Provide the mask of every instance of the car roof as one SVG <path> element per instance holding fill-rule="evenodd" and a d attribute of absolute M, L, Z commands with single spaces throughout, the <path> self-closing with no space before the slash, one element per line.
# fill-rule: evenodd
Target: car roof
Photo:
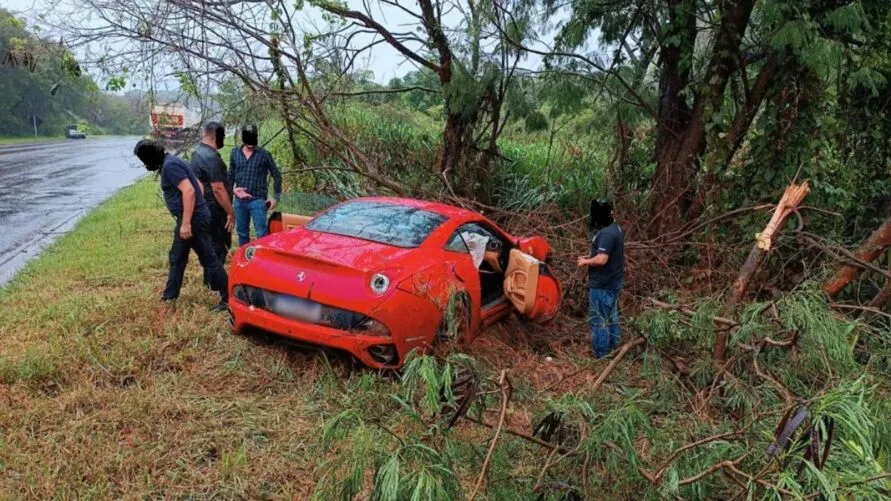
<path fill-rule="evenodd" d="M 436 213 L 447 217 L 450 219 L 461 219 L 475 217 L 479 217 L 480 213 L 445 204 L 434 202 L 415 199 L 394 197 L 364 197 L 350 200 L 345 203 L 360 201 L 377 202 L 412 207 Z"/>

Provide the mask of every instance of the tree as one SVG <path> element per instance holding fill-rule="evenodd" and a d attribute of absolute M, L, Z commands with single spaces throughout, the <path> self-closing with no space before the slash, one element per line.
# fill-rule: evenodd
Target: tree
<path fill-rule="evenodd" d="M 518 22 L 508 20 L 504 13 L 488 3 L 471 0 L 466 3 L 441 0 L 418 0 L 416 9 L 411 9 L 399 0 L 384 0 L 379 3 L 409 14 L 417 29 L 399 32 L 377 20 L 371 4 L 366 4 L 363 11 L 353 10 L 333 2 L 315 1 L 314 5 L 338 17 L 345 26 L 325 35 L 344 34 L 347 43 L 360 33 L 374 33 L 409 62 L 419 67 L 422 75 L 428 73 L 436 76 L 444 105 L 444 126 L 442 142 L 435 171 L 457 193 L 485 196 L 490 165 L 497 152 L 497 140 L 503 131 L 507 116 L 502 112 L 521 53 L 501 36 L 507 28 L 517 31 Z M 347 44 L 341 49 L 356 54 L 369 50 L 380 42 L 376 39 L 356 49 Z M 457 28 L 450 29 L 445 16 L 450 12 L 458 12 L 451 24 Z M 418 91 L 417 85 L 408 91 Z"/>
<path fill-rule="evenodd" d="M 571 3 L 571 15 L 555 34 L 552 50 L 524 49 L 544 54 L 555 68 L 568 73 L 584 72 L 615 80 L 622 89 L 613 95 L 652 113 L 656 126 L 656 142 L 653 154 L 656 167 L 651 186 L 650 235 L 662 235 L 677 229 L 703 212 L 707 197 L 720 188 L 721 178 L 747 136 L 753 121 L 768 100 L 781 95 L 786 82 L 833 82 L 838 63 L 856 58 L 875 41 L 869 19 L 887 19 L 889 6 L 852 0 L 845 1 L 725 0 L 660 0 L 652 2 L 587 0 Z M 598 42 L 614 55 L 609 65 L 588 49 L 593 32 L 599 33 Z M 640 75 L 651 70 L 657 83 L 652 94 L 646 79 L 630 80 L 624 76 L 623 66 Z M 783 103 L 792 128 L 798 108 L 809 104 L 805 100 Z M 547 14 L 554 14 L 562 4 L 546 0 L 543 6 Z M 527 9 L 536 9 L 536 5 L 519 4 Z M 648 67 L 655 53 L 654 67 Z"/>

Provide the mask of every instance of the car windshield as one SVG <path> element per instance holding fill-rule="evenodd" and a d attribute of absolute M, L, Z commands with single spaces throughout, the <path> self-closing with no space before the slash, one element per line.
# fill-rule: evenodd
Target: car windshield
<path fill-rule="evenodd" d="M 358 201 L 344 204 L 331 209 L 317 217 L 307 224 L 306 228 L 316 231 L 353 237 L 399 247 L 411 248 L 420 246 L 430 233 L 446 221 L 446 217 L 436 213 L 408 206 L 387 203 L 366 201 Z"/>

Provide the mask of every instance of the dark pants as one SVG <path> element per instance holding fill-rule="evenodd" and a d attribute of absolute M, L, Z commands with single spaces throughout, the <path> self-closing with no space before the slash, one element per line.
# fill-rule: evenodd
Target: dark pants
<path fill-rule="evenodd" d="M 589 288 L 589 322 L 592 333 L 592 343 L 596 358 L 602 358 L 618 345 L 620 340 L 620 324 L 618 302 L 620 291 Z"/>
<path fill-rule="evenodd" d="M 220 293 L 222 303 L 228 301 L 228 280 L 226 272 L 217 257 L 210 234 L 210 219 L 193 218 L 192 229 L 193 236 L 187 240 L 183 240 L 180 236 L 180 225 L 181 221 L 178 217 L 174 231 L 173 241 L 169 253 L 170 268 L 166 287 L 162 299 L 176 299 L 179 295 L 182 285 L 190 250 L 194 250 L 197 255 L 211 289 Z"/>
<path fill-rule="evenodd" d="M 215 253 L 220 264 L 225 268 L 226 259 L 232 243 L 232 236 L 230 232 L 226 230 L 225 225 L 227 220 L 227 216 L 224 210 L 220 207 L 215 205 L 210 205 L 211 218 L 209 232 Z M 209 287 L 211 283 L 207 267 L 204 270 L 204 284 Z"/>
<path fill-rule="evenodd" d="M 224 266 L 232 243 L 232 234 L 226 228 L 227 214 L 222 208 L 212 204 L 210 209 L 211 213 L 210 234 L 214 249 L 220 263 Z"/>

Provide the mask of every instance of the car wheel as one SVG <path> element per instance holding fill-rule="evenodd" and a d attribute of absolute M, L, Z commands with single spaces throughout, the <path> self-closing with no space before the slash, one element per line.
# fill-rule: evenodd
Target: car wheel
<path fill-rule="evenodd" d="M 469 298 L 463 293 L 452 295 L 447 306 L 443 313 L 443 318 L 437 333 L 437 342 L 455 343 L 466 339 L 469 333 L 471 319 Z"/>

